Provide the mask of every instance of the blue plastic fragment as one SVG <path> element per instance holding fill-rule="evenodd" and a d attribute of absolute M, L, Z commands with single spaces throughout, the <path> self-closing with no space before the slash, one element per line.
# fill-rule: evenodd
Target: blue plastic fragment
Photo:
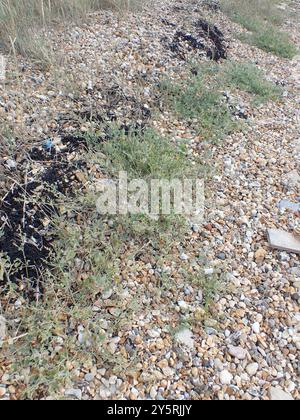
<path fill-rule="evenodd" d="M 44 150 L 49 151 L 51 151 L 54 146 L 53 140 L 51 139 L 47 139 L 47 140 L 43 142 L 43 146 L 42 146 Z"/>

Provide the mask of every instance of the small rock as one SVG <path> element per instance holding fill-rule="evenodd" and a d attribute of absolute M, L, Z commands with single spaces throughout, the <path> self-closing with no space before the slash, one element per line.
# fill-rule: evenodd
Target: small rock
<path fill-rule="evenodd" d="M 160 332 L 154 329 L 151 329 L 147 331 L 148 335 L 152 338 L 156 338 L 160 337 Z"/>
<path fill-rule="evenodd" d="M 290 381 L 288 384 L 287 390 L 289 393 L 294 392 L 296 388 L 296 384 L 294 382 Z"/>
<path fill-rule="evenodd" d="M 206 313 L 204 309 L 200 307 L 199 307 L 195 309 L 194 315 L 196 320 L 199 321 L 204 319 L 206 315 Z M 202 300 L 203 302 L 203 297 Z"/>
<path fill-rule="evenodd" d="M 111 396 L 111 392 L 108 388 L 103 385 L 101 385 L 99 390 L 99 394 L 102 399 L 109 399 Z"/>
<path fill-rule="evenodd" d="M 113 290 L 111 289 L 110 289 L 106 291 L 102 294 L 102 298 L 105 300 L 108 300 L 112 295 L 113 294 Z"/>
<path fill-rule="evenodd" d="M 6 389 L 2 387 L 0 387 L 0 398 L 4 397 L 6 393 Z"/>
<path fill-rule="evenodd" d="M 108 350 L 110 354 L 115 354 L 117 350 L 117 344 L 113 342 L 110 342 L 108 345 Z"/>
<path fill-rule="evenodd" d="M 230 345 L 228 348 L 229 354 L 234 357 L 238 359 L 238 360 L 242 360 L 246 359 L 247 355 L 246 349 L 245 351 L 242 347 L 235 347 Z"/>
<path fill-rule="evenodd" d="M 272 401 L 292 401 L 294 400 L 292 396 L 289 394 L 283 391 L 281 388 L 277 387 L 271 387 L 269 391 L 269 396 Z"/>
<path fill-rule="evenodd" d="M 221 360 L 217 358 L 217 359 L 214 360 L 214 365 L 215 369 L 216 369 L 221 372 L 222 370 L 223 372 L 224 366 Z"/>
<path fill-rule="evenodd" d="M 223 370 L 220 374 L 220 381 L 222 385 L 230 385 L 232 380 L 233 380 L 233 376 L 229 371 L 225 370 Z"/>
<path fill-rule="evenodd" d="M 85 376 L 85 380 L 88 382 L 92 382 L 93 381 L 95 376 L 94 375 L 90 373 L 91 374 L 86 374 Z"/>
<path fill-rule="evenodd" d="M 5 163 L 5 164 L 8 168 L 8 169 L 12 170 L 16 169 L 17 165 L 16 161 L 12 160 L 13 159 L 8 159 Z"/>
<path fill-rule="evenodd" d="M 219 253 L 217 256 L 217 258 L 224 261 L 225 259 L 226 261 L 226 257 L 225 253 Z"/>
<path fill-rule="evenodd" d="M 139 391 L 134 387 L 132 387 L 131 390 L 130 394 L 130 398 L 131 400 L 135 400 L 137 399 L 139 395 Z"/>
<path fill-rule="evenodd" d="M 172 368 L 168 367 L 164 367 L 162 370 L 163 374 L 167 377 L 170 377 L 174 375 L 174 370 Z"/>
<path fill-rule="evenodd" d="M 217 335 L 218 333 L 219 332 L 215 329 L 210 327 L 206 327 L 205 330 L 206 333 L 210 336 Z"/>
<path fill-rule="evenodd" d="M 178 301 L 178 305 L 181 311 L 182 312 L 184 313 L 188 311 L 189 309 L 189 304 L 188 306 L 187 302 L 183 301 Z"/>
<path fill-rule="evenodd" d="M 288 188 L 292 188 L 296 187 L 300 185 L 300 176 L 297 170 L 294 170 L 287 174 L 283 180 L 283 185 L 287 186 Z"/>
<path fill-rule="evenodd" d="M 179 343 L 183 345 L 184 345 L 191 350 L 195 347 L 194 346 L 193 334 L 190 330 L 186 328 L 178 332 L 175 336 L 175 340 Z"/>
<path fill-rule="evenodd" d="M 84 173 L 80 171 L 76 171 L 75 174 L 75 176 L 79 182 L 84 184 L 85 183 L 87 182 L 87 179 Z"/>
<path fill-rule="evenodd" d="M 192 225 L 192 230 L 196 233 L 197 233 L 201 230 L 200 229 L 199 225 L 195 224 Z"/>
<path fill-rule="evenodd" d="M 82 398 L 82 391 L 79 389 L 67 389 L 65 392 L 65 396 L 70 397 L 74 397 L 79 400 L 83 399 Z"/>
<path fill-rule="evenodd" d="M 157 387 L 155 386 L 153 386 L 150 391 L 150 395 L 151 399 L 156 399 L 157 393 Z"/>
<path fill-rule="evenodd" d="M 252 330 L 255 334 L 259 334 L 260 332 L 260 324 L 257 322 L 255 322 L 252 326 Z"/>
<path fill-rule="evenodd" d="M 184 253 L 182 253 L 180 257 L 182 261 L 187 261 L 189 259 L 188 255 L 187 255 Z"/>
<path fill-rule="evenodd" d="M 254 376 L 257 372 L 259 368 L 259 367 L 258 363 L 253 363 L 249 364 L 246 368 L 246 370 L 249 375 L 250 376 Z"/>
<path fill-rule="evenodd" d="M 255 259 L 256 263 L 261 264 L 264 260 L 267 254 L 267 251 L 265 249 L 261 248 L 257 250 L 255 254 Z"/>

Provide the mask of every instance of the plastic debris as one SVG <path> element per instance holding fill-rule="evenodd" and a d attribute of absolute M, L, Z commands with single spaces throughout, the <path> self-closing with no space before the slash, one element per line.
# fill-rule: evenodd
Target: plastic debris
<path fill-rule="evenodd" d="M 44 150 L 51 152 L 54 147 L 54 144 L 52 139 L 47 139 L 47 140 L 43 142 L 43 146 L 42 146 Z"/>

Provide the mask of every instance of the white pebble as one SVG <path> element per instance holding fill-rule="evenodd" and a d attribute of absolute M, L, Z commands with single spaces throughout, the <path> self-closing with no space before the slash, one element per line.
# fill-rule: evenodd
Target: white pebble
<path fill-rule="evenodd" d="M 229 371 L 225 370 L 223 370 L 220 374 L 220 381 L 222 384 L 223 385 L 230 385 L 233 378 L 233 376 Z"/>
<path fill-rule="evenodd" d="M 258 363 L 253 363 L 249 364 L 246 368 L 246 370 L 249 375 L 250 376 L 254 376 L 257 372 L 259 368 L 259 367 Z"/>
<path fill-rule="evenodd" d="M 260 324 L 257 322 L 255 322 L 252 326 L 252 330 L 255 334 L 259 334 L 260 332 Z"/>

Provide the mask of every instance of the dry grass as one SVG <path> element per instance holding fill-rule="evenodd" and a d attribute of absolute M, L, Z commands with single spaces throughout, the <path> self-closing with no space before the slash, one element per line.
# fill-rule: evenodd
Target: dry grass
<path fill-rule="evenodd" d="M 90 12 L 109 7 L 118 8 L 130 7 L 132 0 L 0 0 L 0 49 L 11 52 L 15 54 L 19 53 L 26 55 L 43 62 L 51 62 L 52 58 L 51 50 L 47 44 L 44 31 L 54 24 L 63 21 L 70 20 L 77 21 L 83 18 Z"/>

